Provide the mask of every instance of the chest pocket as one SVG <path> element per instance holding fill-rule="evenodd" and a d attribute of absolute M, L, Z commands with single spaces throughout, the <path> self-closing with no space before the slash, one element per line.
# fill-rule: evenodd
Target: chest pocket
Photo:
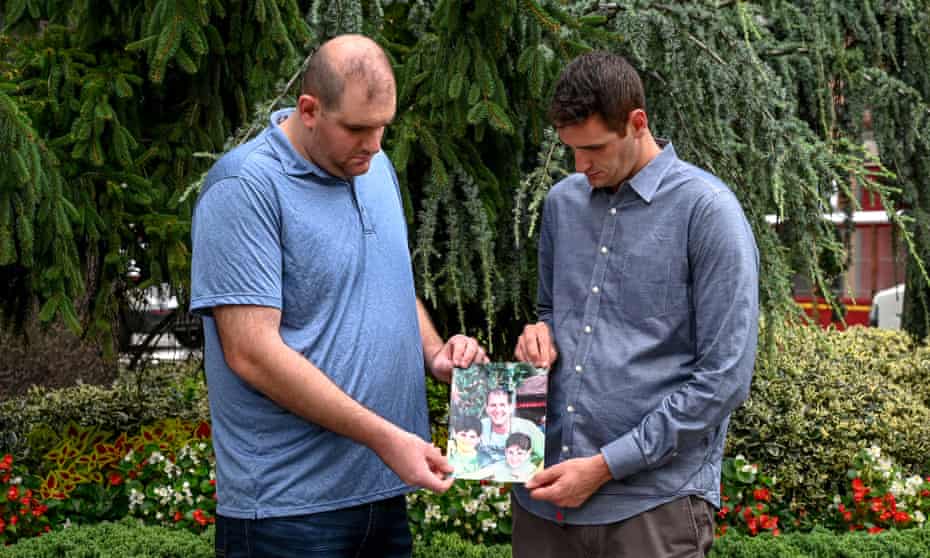
<path fill-rule="evenodd" d="M 633 321 L 662 316 L 687 308 L 689 304 L 688 273 L 687 262 L 668 256 L 647 254 L 627 253 L 623 257 L 614 303 L 622 319 Z"/>

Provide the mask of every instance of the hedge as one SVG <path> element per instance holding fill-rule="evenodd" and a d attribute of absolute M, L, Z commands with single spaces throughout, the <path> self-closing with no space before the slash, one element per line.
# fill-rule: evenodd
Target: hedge
<path fill-rule="evenodd" d="M 127 519 L 117 523 L 102 523 L 94 525 L 74 527 L 49 533 L 40 537 L 27 539 L 8 547 L 0 547 L 0 558 L 214 558 L 213 529 L 209 529 L 202 535 L 195 535 L 187 531 L 139 525 L 137 520 Z"/>
<path fill-rule="evenodd" d="M 750 398 L 732 417 L 725 455 L 742 454 L 777 479 L 774 498 L 789 502 L 794 509 L 825 510 L 847 480 L 847 469 L 860 449 L 876 445 L 906 469 L 918 474 L 925 469 L 930 451 L 930 383 L 930 347 L 914 347 L 903 332 L 856 327 L 844 332 L 821 330 L 815 327 L 781 328 L 772 352 L 759 354 Z"/>
<path fill-rule="evenodd" d="M 0 547 L 0 558 L 213 558 L 213 528 L 198 536 L 186 531 L 139 525 L 134 519 L 120 522 L 74 527 L 52 533 L 7 547 Z M 924 528 L 869 535 L 862 532 L 838 535 L 822 530 L 804 534 L 791 534 L 778 537 L 767 536 L 751 537 L 729 534 L 716 540 L 709 558 L 924 558 L 930 555 L 930 529 Z M 439 533 L 427 540 L 417 540 L 413 554 L 414 558 L 510 558 L 510 545 L 477 545 L 466 542 L 455 535 Z"/>
<path fill-rule="evenodd" d="M 198 366 L 187 364 L 165 364 L 137 372 L 123 371 L 110 387 L 81 385 L 60 389 L 48 389 L 38 386 L 32 387 L 27 395 L 0 401 L 0 455 L 10 453 L 25 466 L 35 466 L 56 442 L 59 434 L 72 422 L 84 426 L 95 426 L 114 433 L 135 431 L 141 426 L 166 418 L 180 418 L 193 421 L 209 420 L 209 412 L 205 384 Z"/>

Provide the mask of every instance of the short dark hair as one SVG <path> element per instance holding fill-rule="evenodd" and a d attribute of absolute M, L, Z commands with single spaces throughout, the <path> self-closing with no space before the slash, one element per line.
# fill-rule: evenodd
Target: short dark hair
<path fill-rule="evenodd" d="M 452 421 L 452 429 L 456 432 L 463 432 L 471 430 L 475 431 L 480 436 L 482 433 L 482 425 L 480 420 L 478 417 L 470 415 L 454 415 Z"/>
<path fill-rule="evenodd" d="M 517 432 L 509 435 L 505 443 L 505 447 L 516 446 L 525 451 L 529 451 L 531 447 L 531 438 L 526 434 Z"/>
<path fill-rule="evenodd" d="M 576 58 L 564 68 L 556 83 L 548 112 L 549 117 L 556 127 L 576 124 L 595 114 L 601 115 L 608 127 L 624 135 L 628 116 L 633 109 L 645 109 L 645 94 L 639 74 L 623 56 L 603 51 L 592 51 Z"/>

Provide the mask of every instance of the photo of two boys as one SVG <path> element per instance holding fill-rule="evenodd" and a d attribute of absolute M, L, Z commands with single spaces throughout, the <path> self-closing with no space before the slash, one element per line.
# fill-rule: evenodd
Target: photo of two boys
<path fill-rule="evenodd" d="M 544 456 L 547 371 L 525 363 L 490 363 L 455 370 L 452 380 L 448 445 L 447 453 L 455 478 L 501 482 L 525 482 L 542 467 Z"/>

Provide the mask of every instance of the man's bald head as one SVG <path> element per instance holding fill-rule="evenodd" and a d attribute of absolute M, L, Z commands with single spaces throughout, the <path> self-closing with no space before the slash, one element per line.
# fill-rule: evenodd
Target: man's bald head
<path fill-rule="evenodd" d="M 365 83 L 369 100 L 385 94 L 395 95 L 395 84 L 393 70 L 385 53 L 378 44 L 366 37 L 359 35 L 341 35 L 326 42 L 313 54 L 303 75 L 301 93 L 316 97 L 325 109 L 338 110 L 347 82 Z"/>

